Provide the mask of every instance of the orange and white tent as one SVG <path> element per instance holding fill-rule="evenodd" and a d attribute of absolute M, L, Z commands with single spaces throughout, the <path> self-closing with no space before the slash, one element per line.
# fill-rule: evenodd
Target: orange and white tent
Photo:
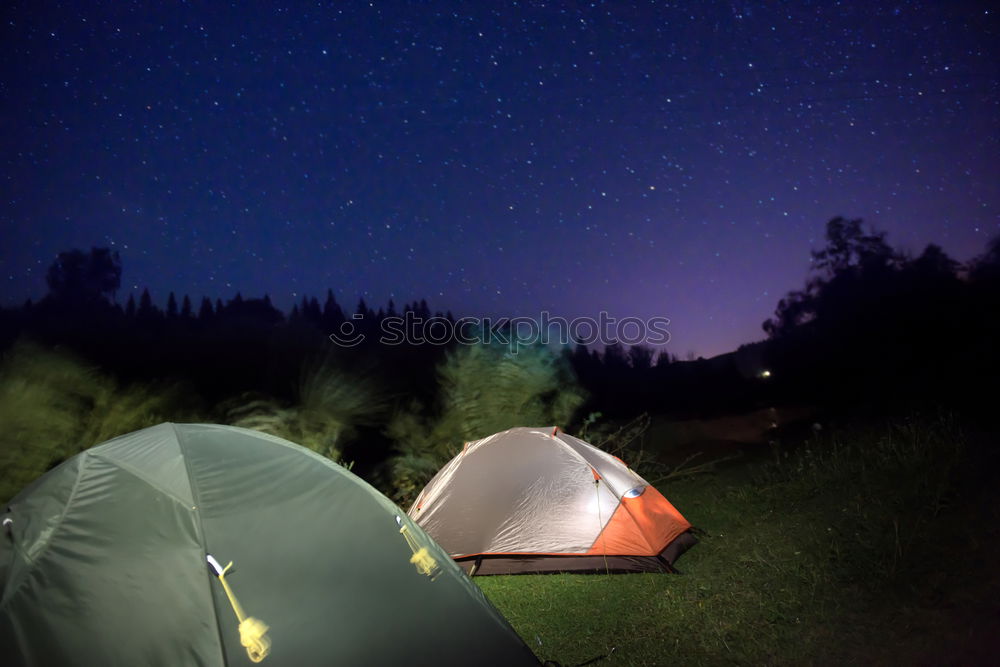
<path fill-rule="evenodd" d="M 696 541 L 689 531 L 691 525 L 658 490 L 614 456 L 552 427 L 540 428 L 518 427 L 469 443 L 433 477 L 412 506 L 408 514 L 463 567 L 473 574 L 576 571 L 673 571 L 673 562 Z"/>

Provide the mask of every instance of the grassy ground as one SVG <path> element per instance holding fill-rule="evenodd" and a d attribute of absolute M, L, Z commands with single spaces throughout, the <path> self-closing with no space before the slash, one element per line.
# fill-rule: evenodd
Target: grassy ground
<path fill-rule="evenodd" d="M 701 542 L 678 562 L 684 575 L 576 575 L 480 577 L 475 580 L 540 657 L 570 666 L 611 653 L 601 664 L 643 665 L 738 664 L 989 664 L 1000 651 L 1000 615 L 996 601 L 1000 588 L 994 570 L 1000 509 L 978 459 L 970 454 L 966 438 L 952 422 L 936 421 L 896 425 L 815 439 L 790 452 L 776 448 L 774 461 L 733 467 L 713 475 L 678 481 L 664 491 L 677 507 L 702 531 Z"/>

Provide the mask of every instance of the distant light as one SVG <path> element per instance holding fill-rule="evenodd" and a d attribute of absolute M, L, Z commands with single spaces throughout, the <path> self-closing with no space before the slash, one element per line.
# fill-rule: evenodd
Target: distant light
<path fill-rule="evenodd" d="M 761 371 L 760 370 L 759 377 L 766 379 L 771 377 L 771 373 L 769 370 L 766 369 Z"/>

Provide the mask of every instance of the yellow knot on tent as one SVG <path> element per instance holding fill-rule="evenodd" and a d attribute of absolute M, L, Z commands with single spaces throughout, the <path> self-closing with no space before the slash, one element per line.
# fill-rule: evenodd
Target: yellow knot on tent
<path fill-rule="evenodd" d="M 433 581 L 440 572 L 440 568 L 436 560 L 430 553 L 427 547 L 419 545 L 416 539 L 409 529 L 407 525 L 403 523 L 400 517 L 396 516 L 397 523 L 400 527 L 399 532 L 402 534 L 413 554 L 410 559 L 410 563 L 415 565 L 417 571 L 421 574 L 427 576 Z"/>
<path fill-rule="evenodd" d="M 238 620 L 241 645 L 246 648 L 249 658 L 255 663 L 260 662 L 267 656 L 270 650 L 271 642 L 270 638 L 266 636 L 269 626 L 259 619 L 247 616 L 237 599 L 225 577 L 233 565 L 232 560 L 223 568 L 213 556 L 207 554 L 207 560 L 212 567 L 224 590 Z"/>
<path fill-rule="evenodd" d="M 410 562 L 415 565 L 418 572 L 427 576 L 432 576 L 437 568 L 437 562 L 429 553 L 426 547 L 422 547 L 410 557 Z"/>
<path fill-rule="evenodd" d="M 253 617 L 247 617 L 240 622 L 239 628 L 241 644 L 246 648 L 248 655 L 253 662 L 260 662 L 268 655 L 270 648 L 271 641 L 266 635 L 269 628 L 264 622 Z"/>

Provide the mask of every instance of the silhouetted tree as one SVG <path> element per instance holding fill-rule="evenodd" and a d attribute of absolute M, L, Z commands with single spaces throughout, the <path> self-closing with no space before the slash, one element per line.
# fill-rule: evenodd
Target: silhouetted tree
<path fill-rule="evenodd" d="M 950 258 L 937 244 L 929 244 L 918 258 L 907 263 L 907 267 L 922 280 L 929 281 L 949 281 L 955 279 L 960 263 Z"/>
<path fill-rule="evenodd" d="M 421 319 L 426 320 L 431 317 L 431 312 L 429 307 L 425 299 L 421 299 L 419 303 L 415 309 L 415 315 Z"/>
<path fill-rule="evenodd" d="M 655 368 L 660 369 L 665 369 L 668 365 L 677 361 L 676 357 L 672 355 L 666 350 L 662 350 L 658 355 L 656 359 Z"/>
<path fill-rule="evenodd" d="M 654 352 L 652 348 L 644 345 L 632 345 L 628 351 L 629 365 L 636 370 L 647 370 L 653 366 L 653 360 Z"/>
<path fill-rule="evenodd" d="M 368 307 L 363 297 L 360 298 L 357 306 L 355 310 L 355 314 L 360 316 L 366 319 L 370 319 L 374 314 L 372 310 Z"/>
<path fill-rule="evenodd" d="M 136 314 L 137 319 L 143 322 L 147 323 L 158 319 L 161 313 L 153 303 L 148 288 L 144 288 L 143 292 L 140 298 L 139 305 Z"/>
<path fill-rule="evenodd" d="M 207 297 L 203 297 L 199 310 L 198 319 L 203 322 L 207 322 L 212 319 L 214 312 L 211 300 Z"/>
<path fill-rule="evenodd" d="M 985 252 L 971 261 L 969 275 L 970 279 L 976 284 L 989 284 L 1000 288 L 1000 233 L 989 241 Z"/>
<path fill-rule="evenodd" d="M 822 250 L 812 252 L 813 263 L 812 276 L 808 279 L 804 290 L 792 292 L 780 300 L 774 317 L 763 324 L 763 329 L 772 337 L 786 335 L 824 315 L 832 318 L 845 317 L 842 306 L 849 304 L 865 290 L 877 283 L 884 284 L 887 277 L 898 265 L 901 258 L 885 241 L 885 233 L 873 231 L 864 233 L 861 219 L 848 220 L 837 216 L 827 223 L 826 234 L 827 244 Z"/>
<path fill-rule="evenodd" d="M 89 303 L 107 298 L 112 301 L 117 290 L 120 286 L 122 267 L 119 254 L 107 248 L 93 248 L 87 253 L 76 249 L 60 253 L 48 270 L 46 280 L 51 296 L 58 302 Z"/>
<path fill-rule="evenodd" d="M 328 289 L 326 300 L 323 308 L 322 321 L 324 329 L 331 331 L 336 330 L 345 319 L 344 313 L 334 297 L 332 290 Z"/>
<path fill-rule="evenodd" d="M 842 217 L 835 217 L 827 223 L 826 234 L 827 246 L 821 250 L 812 252 L 814 270 L 831 278 L 857 266 L 862 269 L 886 265 L 897 256 L 885 240 L 885 232 L 870 231 L 867 235 L 863 232 L 861 219 L 848 220 Z"/>
<path fill-rule="evenodd" d="M 317 326 L 322 326 L 322 313 L 318 301 L 315 297 L 307 298 L 304 297 L 301 312 L 302 316 L 311 323 Z"/>

